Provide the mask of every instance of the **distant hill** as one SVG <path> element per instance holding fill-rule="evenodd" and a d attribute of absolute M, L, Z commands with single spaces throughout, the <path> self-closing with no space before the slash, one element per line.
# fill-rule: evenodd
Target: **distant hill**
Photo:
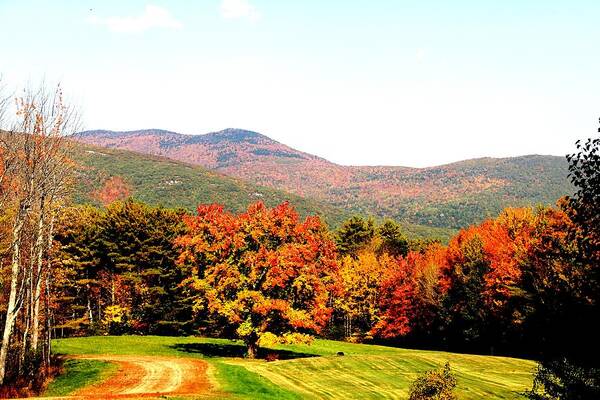
<path fill-rule="evenodd" d="M 430 168 L 417 168 L 386 166 L 342 166 L 313 155 L 298 151 L 256 132 L 234 129 L 202 135 L 187 135 L 161 130 L 144 130 L 125 132 L 101 131 L 86 131 L 75 136 L 81 142 L 111 148 L 126 149 L 143 153 L 162 156 L 203 166 L 263 186 L 267 186 L 318 200 L 350 212 L 367 213 L 382 217 L 389 217 L 415 224 L 456 229 L 495 215 L 504 207 L 540 204 L 552 204 L 560 197 L 572 191 L 567 178 L 567 165 L 564 157 L 533 155 L 501 159 L 487 158 L 474 159 Z"/>
<path fill-rule="evenodd" d="M 131 188 L 134 197 L 150 204 L 184 208 L 193 212 L 198 205 L 204 203 L 221 203 L 230 211 L 239 212 L 245 210 L 250 203 L 261 200 L 271 207 L 288 200 L 302 215 L 321 215 L 332 228 L 336 227 L 345 219 L 350 217 L 351 213 L 347 211 L 322 202 L 304 198 L 300 196 L 242 181 L 202 167 L 162 157 L 142 154 L 124 150 L 102 148 L 89 145 L 77 145 L 73 147 L 74 158 L 79 166 L 75 202 L 80 203 L 97 203 L 93 193 L 101 187 L 109 177 L 121 177 Z M 404 224 L 404 229 L 409 236 L 419 238 L 438 238 L 445 241 L 454 233 L 452 230 L 426 227 L 410 224 Z"/>
<path fill-rule="evenodd" d="M 184 208 L 192 211 L 201 203 L 220 203 L 231 211 L 238 212 L 243 211 L 249 204 L 261 200 L 271 207 L 289 200 L 301 214 L 320 214 L 331 224 L 335 225 L 349 216 L 347 212 L 329 205 L 271 188 L 263 187 L 221 174 L 203 167 L 161 157 L 114 149 L 108 149 L 87 145 L 74 147 L 74 157 L 79 166 L 78 184 L 75 196 L 76 202 L 96 202 L 93 192 L 99 189 L 108 178 L 116 176 L 122 178 L 131 188 L 134 197 L 150 204 Z"/>

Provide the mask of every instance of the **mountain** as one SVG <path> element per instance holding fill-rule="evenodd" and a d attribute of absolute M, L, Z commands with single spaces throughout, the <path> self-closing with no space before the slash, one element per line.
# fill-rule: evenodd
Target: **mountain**
<path fill-rule="evenodd" d="M 298 151 L 259 133 L 237 129 L 227 129 L 222 131 L 201 135 L 187 135 L 161 130 L 145 130 L 122 132 L 100 130 L 83 132 L 74 136 L 78 141 L 103 147 L 125 149 L 142 153 L 162 156 L 198 165 L 263 186 L 267 186 L 318 200 L 350 212 L 367 213 L 382 217 L 389 217 L 416 224 L 457 229 L 495 215 L 504 207 L 540 204 L 552 204 L 560 197 L 573 191 L 567 179 L 567 164 L 563 157 L 535 155 L 507 158 L 478 158 L 435 167 L 419 168 L 388 166 L 346 166 L 335 164 L 317 156 Z"/>
<path fill-rule="evenodd" d="M 308 199 L 276 189 L 263 187 L 198 166 L 162 157 L 137 153 L 125 150 L 111 149 L 76 143 L 73 147 L 73 158 L 78 166 L 78 176 L 74 200 L 78 203 L 97 203 L 94 193 L 111 177 L 120 177 L 130 186 L 133 197 L 150 204 L 176 208 L 181 207 L 193 212 L 199 203 L 220 203 L 233 212 L 243 211 L 250 203 L 261 200 L 271 207 L 288 200 L 302 216 L 320 214 L 330 226 L 335 227 L 352 215 L 347 211 L 319 201 Z M 415 238 L 438 238 L 445 242 L 455 231 L 447 229 L 425 227 L 411 224 L 403 224 L 403 228 L 408 235 Z"/>
<path fill-rule="evenodd" d="M 109 149 L 88 145 L 75 145 L 73 149 L 73 158 L 79 167 L 75 199 L 77 203 L 96 203 L 95 194 L 110 177 L 121 177 L 130 188 L 133 197 L 150 204 L 176 208 L 180 207 L 193 211 L 200 203 L 221 203 L 230 211 L 239 212 L 245 210 L 250 203 L 261 200 L 271 207 L 288 200 L 302 215 L 315 214 L 322 215 L 331 225 L 336 225 L 349 216 L 347 212 L 329 205 L 275 189 L 260 186 L 221 174 L 203 167 L 170 159 L 123 150 Z"/>

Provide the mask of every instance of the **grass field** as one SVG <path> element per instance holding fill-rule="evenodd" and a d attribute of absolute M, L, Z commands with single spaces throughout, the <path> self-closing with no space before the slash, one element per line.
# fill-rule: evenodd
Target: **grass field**
<path fill-rule="evenodd" d="M 64 354 L 125 354 L 154 355 L 203 358 L 210 363 L 219 392 L 229 394 L 231 398 L 251 399 L 270 398 L 285 399 L 308 398 L 349 399 L 362 399 L 407 398 L 410 383 L 420 372 L 440 367 L 448 360 L 458 379 L 458 394 L 460 399 L 519 399 L 520 393 L 529 387 L 535 363 L 531 361 L 509 358 L 402 349 L 380 346 L 354 344 L 317 339 L 311 346 L 303 345 L 279 346 L 265 351 L 278 354 L 280 361 L 248 360 L 242 358 L 244 348 L 238 343 L 222 339 L 124 336 L 120 337 L 93 337 L 56 340 L 54 344 L 56 352 Z M 345 356 L 336 356 L 339 351 L 344 352 Z"/>
<path fill-rule="evenodd" d="M 92 360 L 66 360 L 64 367 L 66 373 L 57 377 L 56 379 L 52 381 L 46 390 L 45 396 L 62 396 L 67 395 L 82 387 L 89 385 L 102 380 L 115 373 L 117 369 L 116 365 L 107 362 Z"/>

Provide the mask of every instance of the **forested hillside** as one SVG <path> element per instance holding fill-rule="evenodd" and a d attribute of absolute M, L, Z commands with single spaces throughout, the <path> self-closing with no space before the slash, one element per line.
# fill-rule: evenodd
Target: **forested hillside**
<path fill-rule="evenodd" d="M 223 204 L 227 209 L 237 212 L 244 210 L 249 204 L 259 200 L 271 206 L 287 201 L 292 202 L 303 215 L 312 214 L 322 215 L 328 223 L 335 225 L 348 216 L 346 212 L 316 201 L 312 201 L 299 196 L 245 182 L 216 172 L 210 171 L 202 167 L 160 157 L 143 155 L 132 152 L 112 149 L 104 149 L 88 146 L 75 146 L 74 157 L 79 166 L 79 176 L 75 198 L 76 203 L 100 203 L 99 194 L 102 190 L 110 191 L 111 178 L 118 177 L 126 187 L 126 193 L 146 203 L 173 208 L 183 208 L 191 212 L 200 204 L 216 203 Z"/>
<path fill-rule="evenodd" d="M 268 186 L 326 202 L 331 205 L 353 212 L 373 214 L 382 217 L 389 217 L 421 225 L 451 228 L 461 228 L 495 215 L 505 207 L 541 204 L 554 204 L 557 199 L 571 191 L 567 178 L 567 164 L 563 157 L 534 155 L 501 159 L 485 158 L 469 160 L 441 166 L 425 168 L 415 168 L 388 166 L 344 166 L 335 164 L 319 157 L 298 151 L 258 133 L 235 129 L 229 129 L 219 132 L 193 136 L 158 130 L 146 130 L 126 132 L 90 131 L 78 134 L 75 138 L 83 142 L 106 147 L 127 149 L 149 154 L 159 155 L 204 166 L 264 186 Z"/>
<path fill-rule="evenodd" d="M 244 210 L 250 203 L 261 200 L 270 207 L 289 200 L 302 215 L 321 215 L 330 226 L 336 227 L 352 213 L 324 202 L 308 199 L 286 192 L 250 183 L 193 165 L 157 156 L 145 155 L 123 150 L 100 148 L 92 146 L 77 145 L 73 148 L 75 159 L 79 165 L 76 192 L 74 198 L 75 202 L 98 204 L 103 202 L 102 197 L 108 194 L 107 203 L 119 197 L 131 196 L 149 204 L 194 211 L 199 204 L 221 203 L 229 210 L 236 212 Z M 447 241 L 455 230 L 403 223 L 403 229 L 408 236 L 418 238 L 435 238 Z M 124 186 L 125 193 L 111 193 L 119 190 L 116 182 Z"/>

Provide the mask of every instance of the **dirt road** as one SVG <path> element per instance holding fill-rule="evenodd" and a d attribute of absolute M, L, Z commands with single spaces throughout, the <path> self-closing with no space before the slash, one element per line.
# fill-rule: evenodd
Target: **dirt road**
<path fill-rule="evenodd" d="M 67 398 L 74 399 L 122 399 L 149 398 L 165 395 L 179 395 L 183 396 L 208 394 L 211 387 L 207 373 L 207 363 L 201 360 L 188 358 L 172 358 L 141 356 L 79 356 L 78 359 L 88 359 L 108 361 L 119 365 L 118 372 L 106 380 L 97 384 L 83 388 Z"/>

